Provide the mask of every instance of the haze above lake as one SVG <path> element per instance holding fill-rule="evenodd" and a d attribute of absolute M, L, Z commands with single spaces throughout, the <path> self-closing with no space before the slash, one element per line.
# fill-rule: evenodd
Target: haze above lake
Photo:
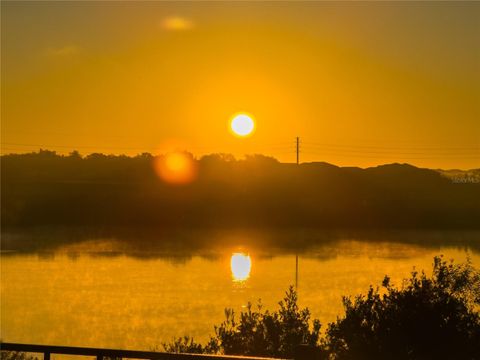
<path fill-rule="evenodd" d="M 224 308 L 231 307 L 238 313 L 250 302 L 255 303 L 260 297 L 266 309 L 275 309 L 289 286 L 295 284 L 295 256 L 299 256 L 298 288 L 300 305 L 309 307 L 314 317 L 320 319 L 324 327 L 342 313 L 341 296 L 367 293 L 369 284 L 378 286 L 387 273 L 397 285 L 415 268 L 430 273 L 433 256 L 443 254 L 445 258 L 461 262 L 469 258 L 476 267 L 480 266 L 479 232 L 384 232 L 359 235 L 324 233 L 320 231 L 290 230 L 284 237 L 297 235 L 299 244 L 306 238 L 320 238 L 321 242 L 304 247 L 300 246 L 276 247 L 260 242 L 261 232 L 251 239 L 253 232 L 219 232 L 210 246 L 185 248 L 147 244 L 144 240 L 90 239 L 74 242 L 67 241 L 53 248 L 2 252 L 1 263 L 1 332 L 3 341 L 31 343 L 149 350 L 176 337 L 189 335 L 203 342 L 213 331 L 213 326 L 224 320 Z M 190 237 L 204 238 L 207 234 L 191 232 Z M 276 235 L 264 233 L 263 237 L 269 236 L 275 240 Z"/>

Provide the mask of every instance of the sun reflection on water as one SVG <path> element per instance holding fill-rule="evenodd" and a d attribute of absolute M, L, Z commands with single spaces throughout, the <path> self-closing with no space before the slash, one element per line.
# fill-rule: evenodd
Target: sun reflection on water
<path fill-rule="evenodd" d="M 232 277 L 235 282 L 242 282 L 248 279 L 250 275 L 252 263 L 251 262 L 251 258 L 248 254 L 244 253 L 237 253 L 232 253 L 231 260 L 231 267 Z"/>

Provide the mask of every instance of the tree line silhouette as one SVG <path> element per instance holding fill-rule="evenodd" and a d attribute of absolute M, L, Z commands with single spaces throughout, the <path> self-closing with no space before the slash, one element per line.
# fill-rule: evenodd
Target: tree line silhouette
<path fill-rule="evenodd" d="M 39 226 L 75 226 L 114 227 L 121 226 L 175 228 L 192 227 L 247 227 L 386 228 L 454 228 L 471 229 L 480 227 L 480 183 L 466 182 L 456 183 L 434 170 L 418 168 L 407 164 L 391 164 L 364 169 L 353 167 L 339 167 L 325 163 L 305 163 L 299 165 L 279 162 L 273 158 L 260 155 L 249 156 L 239 161 L 230 155 L 217 154 L 208 155 L 194 161 L 198 168 L 198 177 L 189 184 L 174 185 L 163 182 L 157 175 L 153 166 L 155 157 L 147 153 L 132 157 L 98 154 L 92 154 L 82 157 L 77 151 L 65 156 L 41 149 L 38 153 L 2 155 L 1 160 L 1 211 L 2 231 Z"/>

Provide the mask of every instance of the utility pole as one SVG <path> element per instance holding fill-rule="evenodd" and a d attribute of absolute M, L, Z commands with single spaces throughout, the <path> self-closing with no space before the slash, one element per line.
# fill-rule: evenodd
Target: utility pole
<path fill-rule="evenodd" d="M 296 255 L 296 260 L 295 279 L 295 290 L 298 291 L 298 269 L 299 265 L 298 252 Z M 297 166 L 299 165 L 299 161 L 300 145 L 300 140 L 298 136 L 296 138 L 296 162 Z"/>
<path fill-rule="evenodd" d="M 300 144 L 300 140 L 298 136 L 296 138 L 296 162 L 298 166 L 299 164 L 299 160 Z"/>

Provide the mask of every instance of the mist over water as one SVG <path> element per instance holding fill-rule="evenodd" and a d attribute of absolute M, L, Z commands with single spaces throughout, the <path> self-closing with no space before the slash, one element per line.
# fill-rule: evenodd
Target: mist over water
<path fill-rule="evenodd" d="M 192 231 L 188 234 L 169 234 L 171 242 L 154 242 L 150 239 L 117 238 L 109 237 L 50 242 L 50 246 L 40 247 L 27 251 L 24 240 L 28 235 L 6 236 L 9 248 L 3 247 L 1 259 L 1 332 L 3 341 L 148 350 L 175 337 L 190 335 L 203 342 L 213 331 L 213 326 L 224 319 L 224 308 L 231 307 L 238 312 L 245 308 L 249 301 L 254 303 L 260 298 L 264 307 L 274 310 L 288 286 L 295 284 L 295 255 L 299 256 L 298 288 L 300 305 L 309 307 L 314 317 L 319 318 L 324 327 L 342 313 L 341 296 L 367 293 L 369 285 L 379 285 L 387 273 L 396 285 L 414 269 L 430 272 L 433 256 L 441 254 L 458 262 L 470 259 L 475 267 L 480 265 L 479 232 L 414 232 L 324 233 L 318 230 L 292 229 L 282 234 L 266 231 L 217 231 L 215 237 L 212 232 Z M 175 241 L 186 241 L 190 237 L 195 246 L 174 246 Z M 24 245 L 15 249 L 15 243 Z M 41 244 L 40 239 L 30 236 Z"/>

